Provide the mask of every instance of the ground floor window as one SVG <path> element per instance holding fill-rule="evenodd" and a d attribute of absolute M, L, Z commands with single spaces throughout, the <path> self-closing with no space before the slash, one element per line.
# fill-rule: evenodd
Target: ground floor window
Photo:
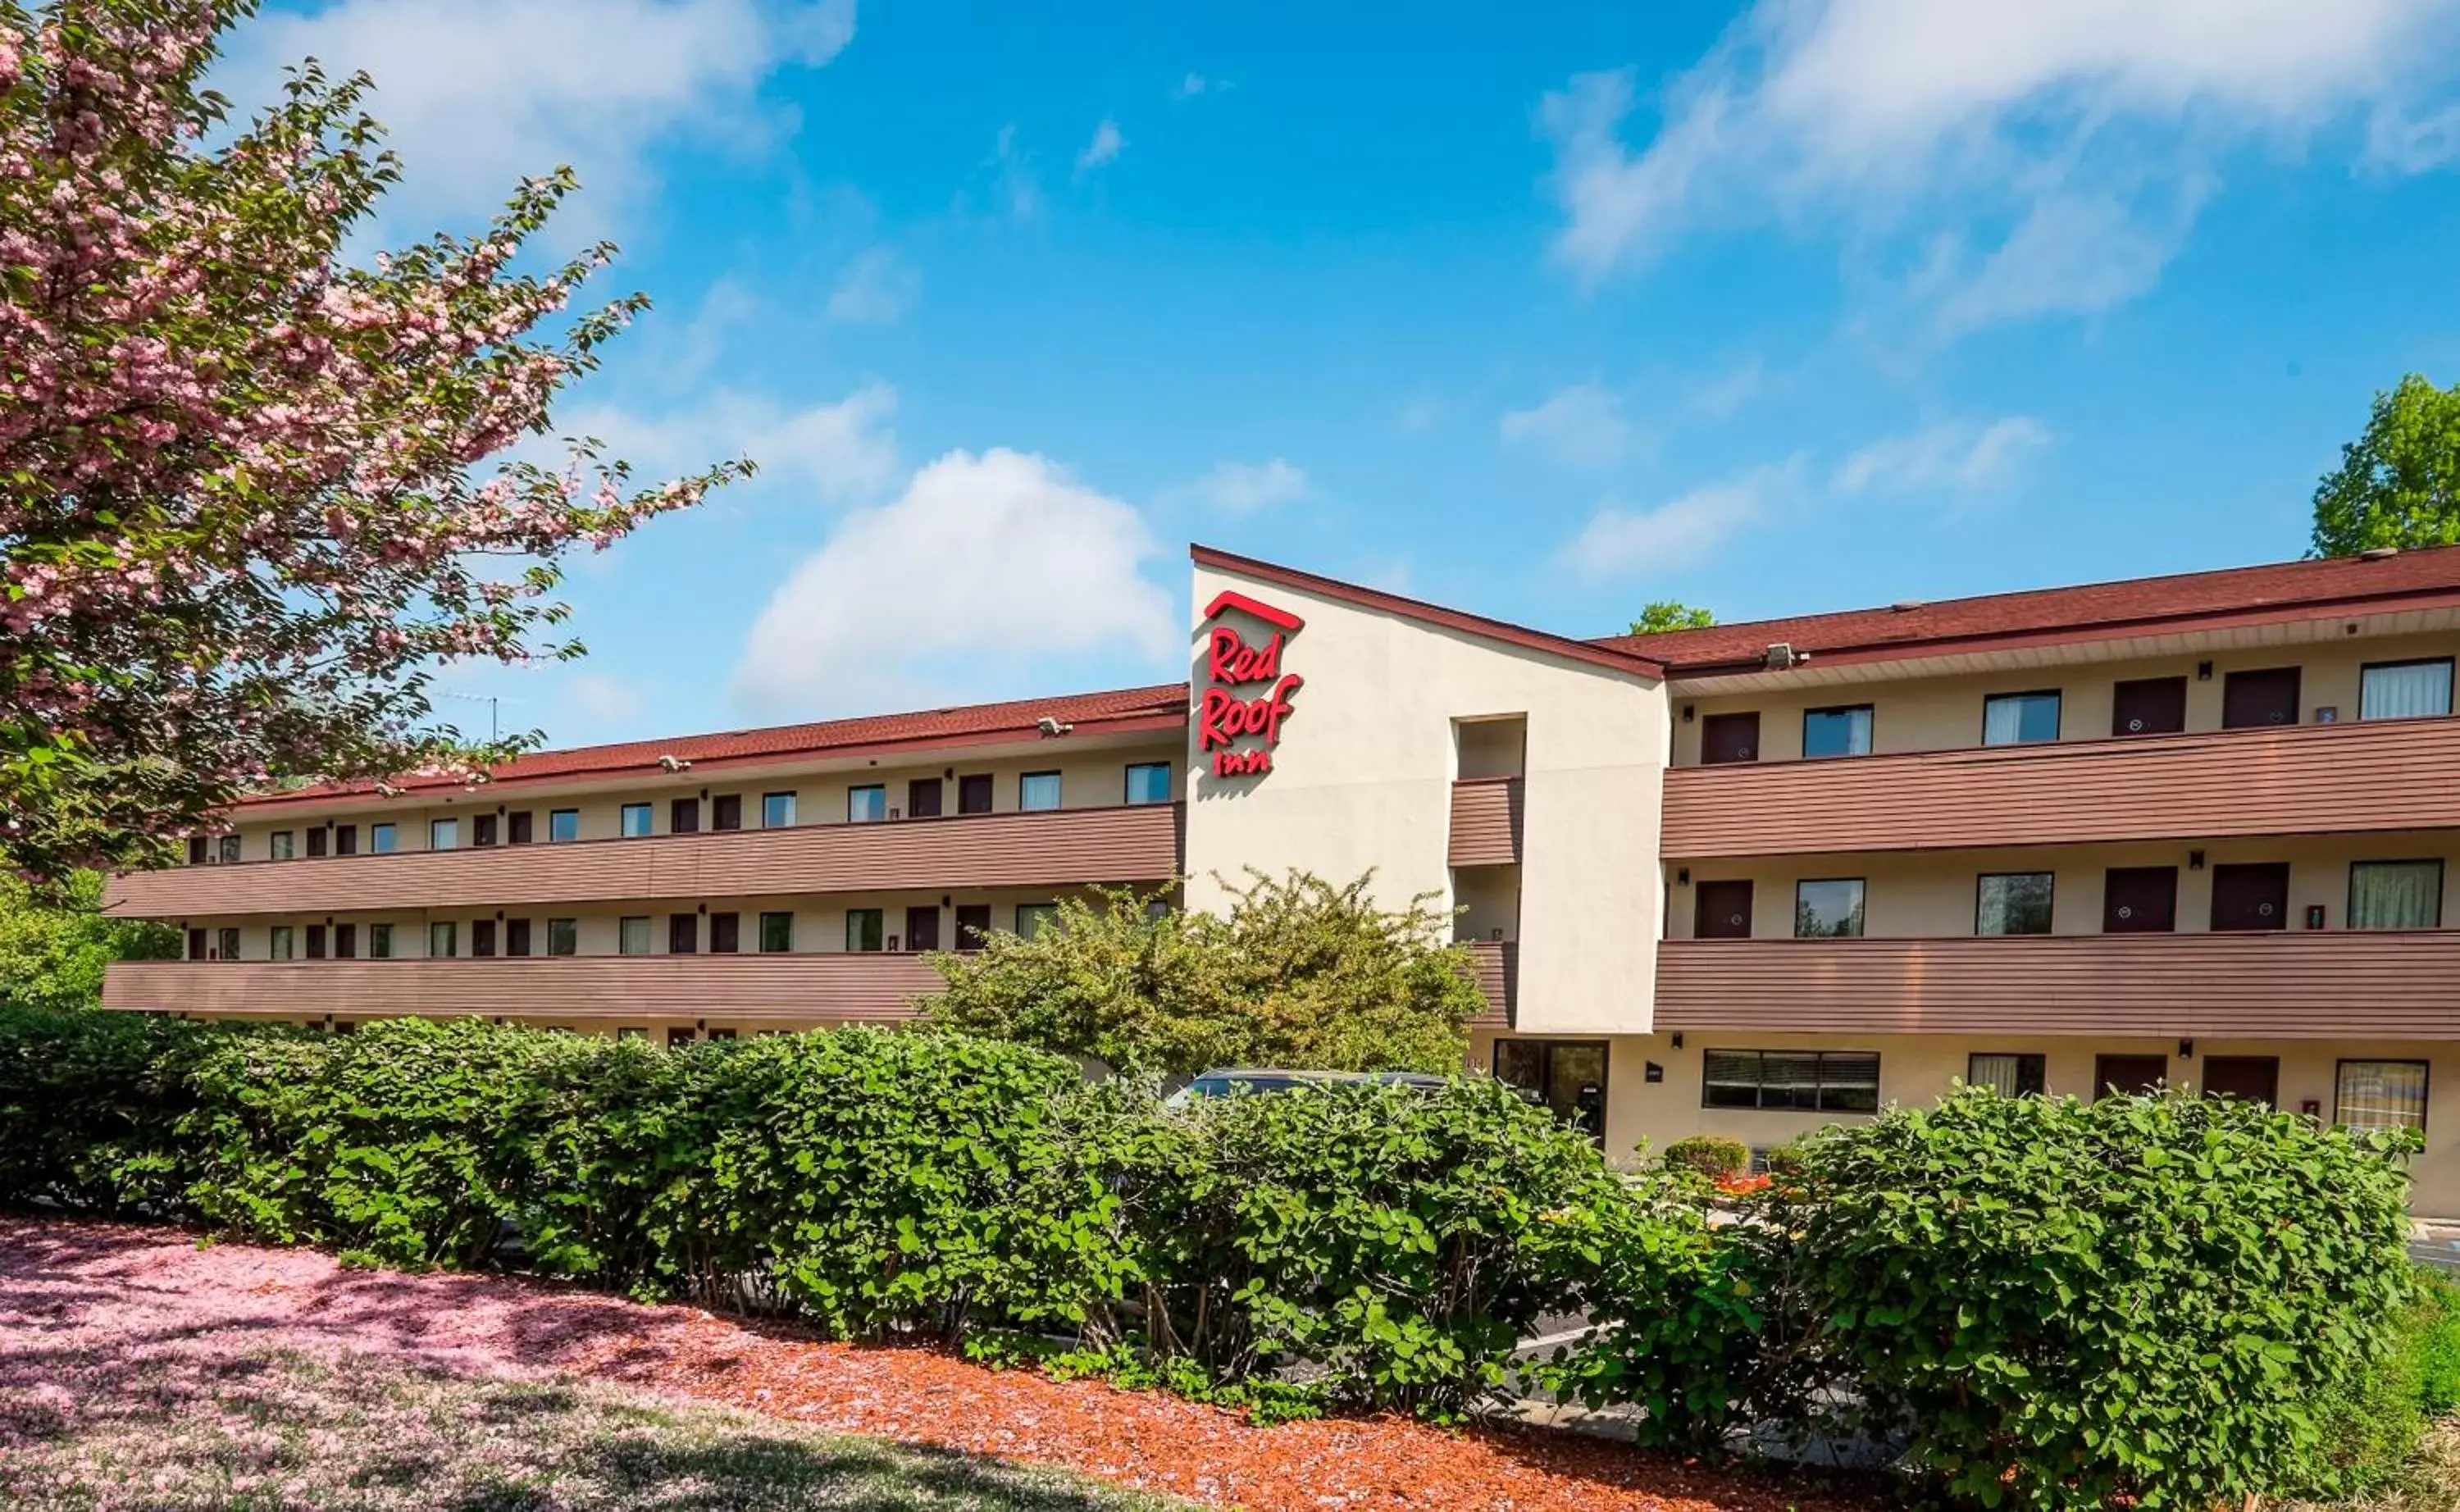
<path fill-rule="evenodd" d="M 2341 1060 L 2338 1066 L 2335 1121 L 2354 1129 L 2393 1128 L 2424 1128 L 2427 1117 L 2428 1063 L 2409 1060 Z"/>
<path fill-rule="evenodd" d="M 1706 1051 L 1702 1106 L 1851 1113 L 1876 1113 L 1878 1103 L 1879 1055 L 1874 1052 Z"/>
<path fill-rule="evenodd" d="M 1967 1080 L 1969 1086 L 1987 1087 L 2006 1097 L 2040 1095 L 2046 1090 L 2046 1056 L 2039 1054 L 1977 1054 L 1969 1055 Z"/>
<path fill-rule="evenodd" d="M 1609 1049 L 1608 1042 L 1498 1038 L 1494 1047 L 1494 1070 L 1497 1078 L 1546 1104 L 1559 1116 L 1595 1138 L 1603 1139 Z"/>

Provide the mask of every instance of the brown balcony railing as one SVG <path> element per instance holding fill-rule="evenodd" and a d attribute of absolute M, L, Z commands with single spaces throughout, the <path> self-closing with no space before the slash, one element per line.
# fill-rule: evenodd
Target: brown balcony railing
<path fill-rule="evenodd" d="M 1455 866 L 1511 863 L 1520 861 L 1523 782 L 1517 777 L 1459 780 L 1453 784 L 1450 818 L 1449 864 Z"/>
<path fill-rule="evenodd" d="M 1657 1030 L 1883 1034 L 2115 1035 L 2307 1039 L 2460 1039 L 2460 930 L 2093 935 L 2003 938 L 1673 940 L 1660 946 L 1655 1013 Z"/>
<path fill-rule="evenodd" d="M 1516 1008 L 1516 942 L 1471 942 L 1474 974 L 1486 1000 L 1486 1009 L 1472 1021 L 1473 1027 L 1497 1029 L 1513 1028 Z"/>
<path fill-rule="evenodd" d="M 820 953 L 217 962 L 138 961 L 114 963 L 107 969 L 102 1006 L 113 1010 L 298 1019 L 473 1015 L 524 1019 L 701 1019 L 805 1025 L 901 1019 L 912 1016 L 912 999 L 938 990 L 943 981 L 921 953 Z M 1508 1027 L 1512 1018 L 1516 945 L 1478 941 L 1471 946 L 1473 972 L 1489 1006 L 1474 1022 L 1482 1027 Z"/>
<path fill-rule="evenodd" d="M 2369 831 L 2460 826 L 2460 718 L 2427 718 L 2264 729 L 1842 758 L 1676 768 L 1666 774 L 1663 853 L 1667 860 Z"/>
<path fill-rule="evenodd" d="M 454 1016 L 473 1015 L 538 1020 L 583 1018 L 745 1021 L 800 1025 L 895 1020 L 912 1016 L 911 999 L 937 990 L 943 982 L 922 954 L 808 953 L 804 954 L 444 958 L 270 962 L 120 962 L 107 969 L 102 1006 L 109 1009 L 280 1018 Z"/>
<path fill-rule="evenodd" d="M 1159 883 L 1178 874 L 1180 805 L 1158 804 L 751 830 L 183 867 L 115 876 L 106 886 L 105 912 L 123 917 L 173 918 L 759 896 L 861 891 Z"/>

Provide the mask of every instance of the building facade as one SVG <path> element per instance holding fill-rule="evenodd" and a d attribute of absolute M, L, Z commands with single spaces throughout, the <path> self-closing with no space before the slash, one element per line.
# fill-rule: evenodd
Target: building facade
<path fill-rule="evenodd" d="M 2460 628 L 2460 548 L 2292 564 L 1602 640 L 1562 638 L 1198 547 L 1186 684 L 535 755 L 474 786 L 438 780 L 266 796 L 190 845 L 190 865 L 114 879 L 109 910 L 180 925 L 189 959 L 113 966 L 106 1007 L 350 1025 L 374 1016 L 473 1013 L 670 1040 L 901 1017 L 937 980 L 920 953 L 1042 925 L 1058 900 L 1096 885 L 1181 886 L 1186 906 L 1218 906 L 1247 867 L 1373 880 L 1389 904 L 1430 894 L 1453 910 L 1488 1000 L 1469 1057 L 1589 1126 L 1614 1158 L 1692 1133 L 1730 1134 L 1758 1148 L 1965 1082 L 2085 1095 L 2160 1082 L 2254 1097 L 2337 1122 L 2422 1126 L 2418 1209 L 2460 1215 L 2460 1110 L 2433 1106 L 2460 1071 L 2460 924 L 2444 887 L 2460 837 L 2460 724 L 2450 717 Z"/>

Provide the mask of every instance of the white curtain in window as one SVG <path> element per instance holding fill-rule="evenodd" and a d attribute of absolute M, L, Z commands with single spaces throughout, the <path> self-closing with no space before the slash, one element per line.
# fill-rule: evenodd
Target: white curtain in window
<path fill-rule="evenodd" d="M 1975 1054 L 1969 1057 L 1968 1084 L 1977 1087 L 1987 1087 L 2003 1096 L 2011 1097 L 2020 1095 L 2021 1087 L 2019 1073 L 2020 1057 L 2014 1054 Z"/>
<path fill-rule="evenodd" d="M 2362 673 L 2361 719 L 2448 715 L 2451 713 L 2452 663 L 2448 660 L 2365 668 Z"/>
<path fill-rule="evenodd" d="M 2415 1061 L 2343 1061 L 2339 1068 L 2337 1121 L 2353 1129 L 2423 1127 L 2427 1115 L 2428 1064 Z"/>
<path fill-rule="evenodd" d="M 2385 862 L 2363 862 L 2352 865 L 2349 926 L 2354 928 L 2418 929 L 2437 927 L 2440 924 L 2441 862 L 2434 861 Z"/>

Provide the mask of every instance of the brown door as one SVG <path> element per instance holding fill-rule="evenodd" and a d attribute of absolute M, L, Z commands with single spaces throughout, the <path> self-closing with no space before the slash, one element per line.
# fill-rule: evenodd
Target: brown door
<path fill-rule="evenodd" d="M 698 798 L 679 798 L 670 801 L 669 832 L 675 834 L 696 833 L 700 826 L 700 810 Z"/>
<path fill-rule="evenodd" d="M 699 935 L 699 921 L 697 913 L 676 913 L 669 915 L 669 938 L 668 950 L 670 954 L 692 954 L 698 952 Z"/>
<path fill-rule="evenodd" d="M 2282 668 L 2230 672 L 2225 679 L 2223 727 L 2228 729 L 2290 725 L 2300 723 L 2301 683 L 2300 668 Z"/>
<path fill-rule="evenodd" d="M 507 820 L 507 842 L 514 844 L 525 844 L 533 842 L 534 831 L 534 817 L 532 811 L 520 811 L 509 814 Z"/>
<path fill-rule="evenodd" d="M 2175 928 L 2176 868 L 2173 867 L 2143 867 L 2135 868 L 2110 868 L 2106 873 L 2104 932 L 2169 932 Z"/>
<path fill-rule="evenodd" d="M 1745 879 L 1699 883 L 1696 888 L 1694 932 L 1696 939 L 1747 939 L 1751 936 L 1752 882 Z"/>
<path fill-rule="evenodd" d="M 1723 764 L 1755 761 L 1758 757 L 1760 717 L 1757 711 L 1709 715 L 1703 722 L 1703 764 Z"/>
<path fill-rule="evenodd" d="M 941 778 L 915 778 L 909 781 L 905 813 L 908 818 L 928 818 L 941 816 L 943 809 L 943 782 Z"/>
<path fill-rule="evenodd" d="M 2187 678 L 2180 676 L 2119 682 L 2114 687 L 2112 735 L 2119 737 L 2181 733 L 2186 729 Z"/>
<path fill-rule="evenodd" d="M 960 815 L 984 814 L 991 812 L 993 804 L 993 777 L 988 774 L 962 776 L 958 780 L 959 786 L 958 811 Z"/>
<path fill-rule="evenodd" d="M 357 827 L 351 824 L 339 824 L 334 827 L 334 853 L 338 856 L 350 856 L 357 853 Z"/>
<path fill-rule="evenodd" d="M 2201 1075 L 2202 1089 L 2207 1096 L 2228 1096 L 2260 1103 L 2268 1107 L 2277 1105 L 2279 1061 L 2275 1056 L 2208 1056 L 2203 1063 Z"/>
<path fill-rule="evenodd" d="M 739 949 L 739 913 L 725 911 L 710 914 L 710 949 L 711 953 L 737 953 Z"/>
<path fill-rule="evenodd" d="M 333 955 L 339 959 L 354 959 L 356 955 L 356 925 L 349 923 L 333 925 Z"/>
<path fill-rule="evenodd" d="M 191 961 L 201 961 L 207 958 L 207 931 L 201 927 L 191 927 L 187 932 L 187 949 L 186 958 Z"/>
<path fill-rule="evenodd" d="M 1602 1139 L 1609 1053 L 1607 1042 L 1508 1039 L 1495 1042 L 1494 1067 L 1498 1079 L 1549 1107 L 1559 1117 L 1595 1138 Z"/>
<path fill-rule="evenodd" d="M 905 911 L 904 948 L 916 951 L 927 951 L 940 949 L 941 910 L 935 905 L 909 906 Z"/>
<path fill-rule="evenodd" d="M 955 909 L 956 948 L 961 950 L 980 949 L 991 928 L 991 909 L 989 905 L 957 905 Z"/>
<path fill-rule="evenodd" d="M 2127 1095 L 2149 1091 L 2167 1077 L 2167 1059 L 2160 1055 L 2121 1055 L 2103 1054 L 2095 1056 L 2093 1097 L 2110 1093 Z"/>
<path fill-rule="evenodd" d="M 2214 867 L 2211 927 L 2214 931 L 2283 929 L 2287 923 L 2289 870 L 2287 863 L 2221 864 Z"/>
<path fill-rule="evenodd" d="M 718 831 L 736 831 L 742 828 L 742 797 L 739 793 L 716 796 L 711 804 L 711 828 Z"/>

